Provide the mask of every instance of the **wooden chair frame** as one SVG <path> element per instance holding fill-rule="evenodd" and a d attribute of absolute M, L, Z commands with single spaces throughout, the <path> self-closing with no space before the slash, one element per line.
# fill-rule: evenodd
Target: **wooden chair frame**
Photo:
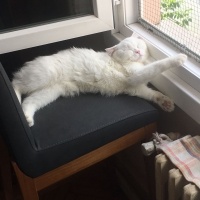
<path fill-rule="evenodd" d="M 128 134 L 101 147 L 78 158 L 66 164 L 55 169 L 40 176 L 35 178 L 31 178 L 27 176 L 20 170 L 15 162 L 11 161 L 13 167 L 19 183 L 22 194 L 24 200 L 39 200 L 39 196 L 38 192 L 76 173 L 103 160 L 129 147 L 150 137 L 152 133 L 156 131 L 156 123 L 153 123 L 146 126 L 136 130 Z M 10 161 L 7 152 L 4 155 L 4 160 L 6 164 L 2 165 L 0 169 L 1 171 L 4 189 L 5 196 L 6 200 L 12 200 L 12 186 L 10 169 L 8 166 L 10 165 Z M 0 155 L 0 164 L 2 158 Z M 5 169 L 7 166 L 7 170 Z M 1 149 L 0 152 L 1 155 Z M 1 147 L 1 142 L 0 145 Z"/>

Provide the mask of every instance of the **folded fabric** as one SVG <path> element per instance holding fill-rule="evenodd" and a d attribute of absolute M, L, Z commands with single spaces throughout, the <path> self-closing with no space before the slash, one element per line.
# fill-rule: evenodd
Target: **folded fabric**
<path fill-rule="evenodd" d="M 160 142 L 159 147 L 168 157 L 171 161 L 182 173 L 187 181 L 194 183 L 198 187 L 200 188 L 200 136 L 195 136 L 193 137 L 189 135 L 186 136 L 180 139 L 170 142 Z"/>

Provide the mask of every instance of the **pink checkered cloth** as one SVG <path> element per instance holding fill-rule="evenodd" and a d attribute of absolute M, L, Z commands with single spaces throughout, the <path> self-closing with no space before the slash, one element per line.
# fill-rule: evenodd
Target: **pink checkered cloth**
<path fill-rule="evenodd" d="M 200 188 L 200 136 L 195 136 L 193 137 L 189 135 L 186 136 L 180 139 L 176 140 L 172 142 L 160 144 L 159 147 L 168 157 L 171 161 L 182 173 L 186 179 L 187 181 L 192 182 L 198 187 Z"/>

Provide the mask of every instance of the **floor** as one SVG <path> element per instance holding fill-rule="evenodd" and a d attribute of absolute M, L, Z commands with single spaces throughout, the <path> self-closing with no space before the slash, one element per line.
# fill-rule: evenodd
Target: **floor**
<path fill-rule="evenodd" d="M 43 200 L 128 200 L 128 199 L 123 192 L 119 186 L 115 175 L 115 171 L 110 161 L 106 160 L 81 172 L 54 186 L 40 193 L 40 199 Z M 17 183 L 14 183 L 14 192 L 15 200 L 22 200 Z M 0 199 L 4 200 L 3 197 L 2 192 L 0 187 Z"/>

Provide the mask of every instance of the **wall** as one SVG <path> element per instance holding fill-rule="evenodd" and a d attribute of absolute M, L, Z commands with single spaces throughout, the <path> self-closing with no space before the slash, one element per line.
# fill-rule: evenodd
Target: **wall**
<path fill-rule="evenodd" d="M 164 132 L 162 133 L 172 132 L 174 131 L 179 132 L 183 135 L 189 135 L 187 134 L 194 135 L 200 135 L 200 125 L 191 118 L 183 111 L 178 107 L 176 106 L 174 111 L 172 113 L 168 113 L 161 111 L 160 112 L 160 117 L 158 123 L 158 132 Z"/>

